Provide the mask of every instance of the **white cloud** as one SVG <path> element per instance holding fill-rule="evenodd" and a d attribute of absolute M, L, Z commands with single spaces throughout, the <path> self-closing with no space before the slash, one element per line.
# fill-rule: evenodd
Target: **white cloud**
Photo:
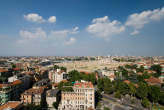
<path fill-rule="evenodd" d="M 43 22 L 55 23 L 56 21 L 56 16 L 51 16 L 46 20 L 41 16 L 39 14 L 35 13 L 30 13 L 26 15 L 24 15 L 24 19 L 26 19 L 28 21 L 38 23 L 45 23 Z"/>
<path fill-rule="evenodd" d="M 76 34 L 80 31 L 78 31 L 79 29 L 80 28 L 76 27 L 70 30 L 63 30 L 51 31 L 50 35 L 55 37 L 59 39 L 63 39 L 69 35 Z"/>
<path fill-rule="evenodd" d="M 67 30 L 60 30 L 58 31 L 51 31 L 50 36 L 54 37 L 58 39 L 65 39 L 65 36 L 66 38 L 69 33 L 69 31 Z"/>
<path fill-rule="evenodd" d="M 50 16 L 48 20 L 48 22 L 53 23 L 57 22 L 56 21 L 56 16 Z"/>
<path fill-rule="evenodd" d="M 78 33 L 79 31 L 79 26 L 78 28 L 77 26 L 73 28 L 71 33 L 74 34 Z"/>
<path fill-rule="evenodd" d="M 67 41 L 65 41 L 65 45 L 71 45 L 75 43 L 76 41 L 76 39 L 72 37 Z"/>
<path fill-rule="evenodd" d="M 43 17 L 36 13 L 29 13 L 31 14 L 24 15 L 24 18 L 28 21 L 32 22 L 41 23 L 42 23 L 46 21 L 42 18 Z"/>
<path fill-rule="evenodd" d="M 164 7 L 160 9 L 155 9 L 151 11 L 151 10 L 140 12 L 142 13 L 135 13 L 130 15 L 127 20 L 125 24 L 127 26 L 132 27 L 134 28 L 134 32 L 131 33 L 131 35 L 134 35 L 139 33 L 139 32 L 138 30 L 144 27 L 144 25 L 154 21 L 158 21 L 163 18 L 164 18 Z"/>
<path fill-rule="evenodd" d="M 138 30 L 134 30 L 131 34 L 130 32 L 130 35 L 135 35 L 139 34 L 139 31 Z"/>
<path fill-rule="evenodd" d="M 20 30 L 19 34 L 21 38 L 21 39 L 17 41 L 20 43 L 43 43 L 41 42 L 54 43 L 55 41 L 56 45 L 59 44 L 61 44 L 70 45 L 76 42 L 76 39 L 72 37 L 70 37 L 70 35 L 73 36 L 72 35 L 77 33 L 78 29 L 78 27 L 75 27 L 75 28 L 68 30 L 53 30 L 49 32 L 44 31 L 42 28 L 38 28 L 31 31 L 27 30 Z M 67 40 L 68 39 L 70 40 Z"/>
<path fill-rule="evenodd" d="M 101 18 L 96 18 L 92 20 L 92 24 L 90 24 L 87 28 L 87 30 L 88 32 L 93 34 L 98 37 L 107 38 L 111 37 L 113 35 L 118 34 L 124 31 L 125 29 L 126 28 L 122 25 L 121 24 L 120 22 L 116 20 L 110 21 L 108 17 L 109 16 L 105 16 Z"/>
<path fill-rule="evenodd" d="M 105 16 L 101 18 L 96 18 L 92 20 L 92 23 L 95 23 L 100 22 L 98 23 L 104 22 L 108 22 L 109 20 L 108 21 L 108 16 Z"/>
<path fill-rule="evenodd" d="M 46 32 L 41 29 L 43 28 L 38 28 L 32 32 L 30 31 L 25 30 L 21 30 L 20 33 L 19 33 L 22 38 L 25 39 L 29 40 L 34 39 L 39 39 L 37 38 L 41 39 L 45 39 L 47 36 Z"/>

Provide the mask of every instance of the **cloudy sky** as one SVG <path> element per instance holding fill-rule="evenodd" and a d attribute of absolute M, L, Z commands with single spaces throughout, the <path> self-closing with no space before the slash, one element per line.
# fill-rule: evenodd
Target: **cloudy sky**
<path fill-rule="evenodd" d="M 61 56 L 67 56 L 108 55 L 125 55 L 148 56 L 164 56 L 164 0 L 0 0 L 0 56 Z"/>

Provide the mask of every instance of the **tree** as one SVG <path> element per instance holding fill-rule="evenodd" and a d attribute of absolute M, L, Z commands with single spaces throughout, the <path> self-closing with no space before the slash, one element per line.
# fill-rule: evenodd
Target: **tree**
<path fill-rule="evenodd" d="M 54 65 L 54 69 L 59 69 L 60 67 L 58 65 Z"/>
<path fill-rule="evenodd" d="M 119 91 L 118 91 L 116 92 L 115 92 L 114 96 L 115 98 L 119 98 L 120 100 L 121 96 L 121 95 Z"/>
<path fill-rule="evenodd" d="M 99 78 L 97 82 L 97 86 L 99 90 L 99 91 L 103 91 L 104 89 L 104 87 L 103 78 Z"/>
<path fill-rule="evenodd" d="M 114 83 L 114 87 L 116 91 L 120 91 L 120 94 L 124 95 L 129 93 L 129 88 L 127 84 L 119 80 Z"/>
<path fill-rule="evenodd" d="M 62 66 L 62 67 L 59 68 L 65 72 L 67 71 L 67 68 Z"/>
<path fill-rule="evenodd" d="M 90 73 L 92 74 L 87 75 L 90 82 L 91 81 L 95 86 L 96 82 L 96 77 L 95 73 Z"/>
<path fill-rule="evenodd" d="M 14 64 L 12 64 L 12 68 L 16 68 L 16 65 Z"/>
<path fill-rule="evenodd" d="M 143 74 L 144 70 L 144 68 L 141 64 L 141 66 L 135 70 L 138 72 L 142 72 Z"/>
<path fill-rule="evenodd" d="M 114 89 L 112 86 L 112 84 L 109 78 L 105 77 L 107 78 L 104 78 L 103 83 L 104 81 L 104 92 L 108 94 L 109 94 L 113 93 Z"/>
<path fill-rule="evenodd" d="M 28 104 L 24 106 L 23 109 L 24 110 L 41 110 L 41 106 L 40 105 Z"/>
<path fill-rule="evenodd" d="M 160 92 L 161 94 L 160 89 L 158 86 L 152 85 L 154 86 L 150 86 L 149 92 L 149 96 L 150 100 L 154 103 L 154 102 L 157 103 L 160 99 Z"/>
<path fill-rule="evenodd" d="M 111 110 L 107 107 L 104 107 L 104 110 Z"/>
<path fill-rule="evenodd" d="M 162 67 L 159 65 L 152 65 L 150 69 L 156 72 L 155 75 L 157 77 L 159 77 L 161 75 Z"/>
<path fill-rule="evenodd" d="M 68 88 L 68 89 L 62 86 L 73 86 L 72 82 L 60 82 L 58 85 L 58 89 L 61 90 L 65 91 L 68 90 L 69 91 L 70 90 L 71 92 L 71 88 Z"/>
<path fill-rule="evenodd" d="M 133 69 L 137 69 L 137 65 L 135 64 L 130 67 Z"/>
<path fill-rule="evenodd" d="M 73 70 L 69 72 L 69 79 L 70 81 L 74 81 L 81 80 L 81 78 L 80 74 L 77 70 Z"/>
<path fill-rule="evenodd" d="M 53 102 L 53 107 L 56 109 L 58 109 L 58 103 L 57 102 Z"/>
<path fill-rule="evenodd" d="M 136 88 L 134 84 L 132 83 L 131 83 L 127 86 L 129 86 L 129 93 L 132 97 L 133 96 L 136 94 Z"/>
<path fill-rule="evenodd" d="M 128 71 L 126 69 L 122 68 L 120 72 L 123 74 L 121 75 L 127 79 L 128 77 Z"/>
<path fill-rule="evenodd" d="M 114 73 L 116 77 L 116 79 L 120 80 L 118 79 L 122 79 L 122 75 L 121 72 L 116 72 Z"/>
<path fill-rule="evenodd" d="M 148 87 L 146 83 L 141 82 L 140 81 L 138 85 L 139 87 L 137 89 L 137 96 L 142 99 L 143 99 L 143 98 L 148 96 Z"/>
<path fill-rule="evenodd" d="M 150 106 L 150 103 L 148 99 L 146 98 L 144 98 L 141 103 L 142 103 L 143 106 L 147 108 Z"/>
<path fill-rule="evenodd" d="M 95 104 L 97 107 L 98 102 L 101 100 L 102 96 L 100 92 L 101 91 L 96 91 L 95 94 Z"/>
<path fill-rule="evenodd" d="M 150 77 L 151 76 L 147 73 L 143 73 L 142 75 L 138 75 L 137 78 L 138 81 L 141 82 L 145 82 L 144 78 L 145 79 L 149 79 Z"/>
<path fill-rule="evenodd" d="M 159 102 L 161 105 L 164 105 L 164 92 L 159 93 L 161 94 Z"/>

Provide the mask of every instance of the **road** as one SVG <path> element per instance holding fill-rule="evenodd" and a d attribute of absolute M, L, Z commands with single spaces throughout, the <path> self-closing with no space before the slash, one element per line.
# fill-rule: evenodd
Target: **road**
<path fill-rule="evenodd" d="M 107 103 L 108 101 L 108 104 L 111 102 L 115 104 L 120 107 L 122 107 L 128 109 L 128 107 L 131 108 L 129 107 L 133 108 L 130 110 L 143 110 L 140 108 L 136 107 L 129 104 L 122 103 L 117 100 L 118 99 L 113 98 L 110 96 L 106 94 L 102 94 L 102 98 L 104 102 L 104 99 Z"/>

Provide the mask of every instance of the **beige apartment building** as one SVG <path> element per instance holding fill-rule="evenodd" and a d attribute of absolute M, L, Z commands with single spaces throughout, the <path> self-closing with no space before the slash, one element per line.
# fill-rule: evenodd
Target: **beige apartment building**
<path fill-rule="evenodd" d="M 25 104 L 31 104 L 40 105 L 41 101 L 42 100 L 44 96 L 43 97 L 44 93 L 44 89 L 43 88 L 39 88 L 35 89 L 36 88 L 32 88 L 27 90 L 22 94 L 21 95 L 21 102 L 23 102 Z"/>
<path fill-rule="evenodd" d="M 73 92 L 62 92 L 61 95 L 61 104 L 60 102 L 59 107 L 58 109 L 61 110 L 88 110 L 90 108 L 94 109 L 95 107 L 95 89 L 92 83 L 90 82 L 75 82 L 74 86 L 73 87 Z"/>

